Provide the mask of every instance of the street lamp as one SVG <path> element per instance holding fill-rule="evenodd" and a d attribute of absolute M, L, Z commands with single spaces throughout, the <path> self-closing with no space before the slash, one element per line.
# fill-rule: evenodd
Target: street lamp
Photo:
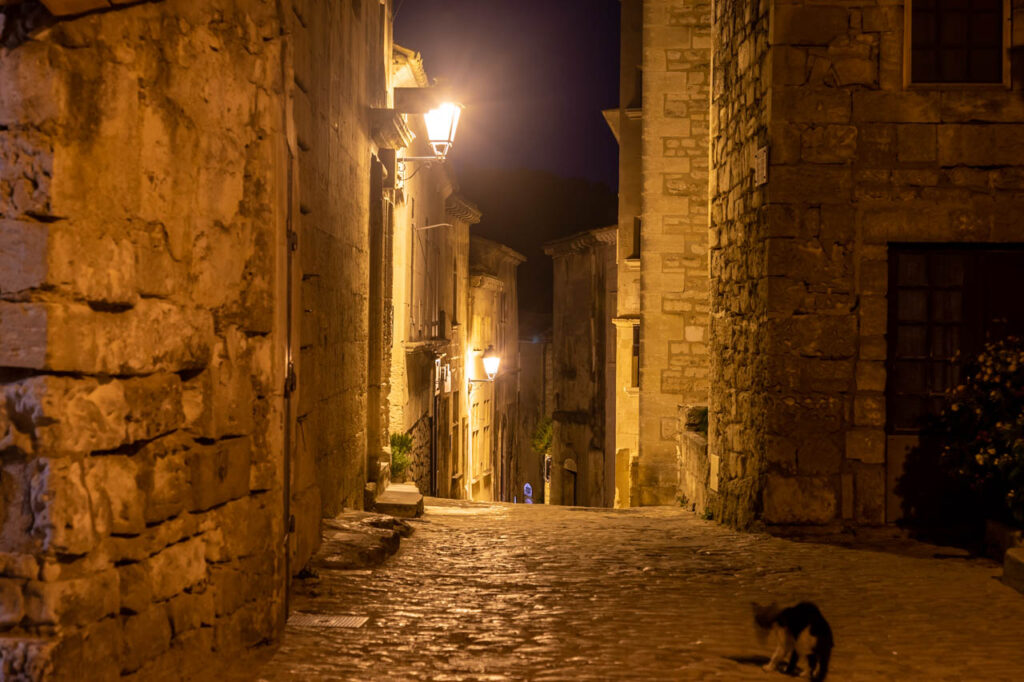
<path fill-rule="evenodd" d="M 487 376 L 489 381 L 493 381 L 499 370 L 501 359 L 495 351 L 493 345 L 490 345 L 483 355 L 482 359 L 486 376 Z"/>
<path fill-rule="evenodd" d="M 434 154 L 433 156 L 417 157 L 403 157 L 401 161 L 444 161 L 453 146 L 462 109 L 461 105 L 450 102 L 446 102 L 423 114 L 427 132 L 427 140 Z"/>
<path fill-rule="evenodd" d="M 462 106 L 451 102 L 446 102 L 426 113 L 424 117 L 428 135 L 428 141 L 437 159 L 443 161 L 452 147 L 460 118 Z"/>

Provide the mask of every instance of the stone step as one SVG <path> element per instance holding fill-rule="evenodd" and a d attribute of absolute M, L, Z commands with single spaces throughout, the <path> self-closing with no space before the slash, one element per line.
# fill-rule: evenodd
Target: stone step
<path fill-rule="evenodd" d="M 374 504 L 375 511 L 397 517 L 404 518 L 414 518 L 422 515 L 424 510 L 424 499 L 422 495 L 414 484 L 399 484 L 391 483 L 383 494 L 378 495 Z"/>
<path fill-rule="evenodd" d="M 1006 551 L 1004 558 L 1004 565 L 1003 582 L 1012 587 L 1020 592 L 1024 593 L 1024 547 L 1016 547 Z"/>

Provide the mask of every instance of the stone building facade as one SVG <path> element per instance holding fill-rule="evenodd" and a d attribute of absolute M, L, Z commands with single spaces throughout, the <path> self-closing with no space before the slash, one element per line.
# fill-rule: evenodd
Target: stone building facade
<path fill-rule="evenodd" d="M 708 335 L 708 101 L 710 54 L 710 2 L 622 1 L 620 108 L 604 112 L 620 144 L 620 193 L 618 249 L 618 299 L 616 355 L 616 412 L 617 504 L 621 506 L 675 503 L 679 495 L 678 433 L 677 406 L 706 404 L 709 390 Z"/>
<path fill-rule="evenodd" d="M 613 449 L 615 438 L 615 328 L 611 321 L 616 307 L 616 245 L 617 225 L 581 233 L 547 243 L 544 252 L 554 260 L 551 382 L 553 427 L 550 472 L 550 492 L 546 503 L 598 507 L 614 505 L 615 458 Z"/>
<path fill-rule="evenodd" d="M 51 679 L 187 679 L 213 660 L 273 637 L 282 626 L 288 577 L 303 567 L 318 545 L 320 517 L 363 504 L 363 491 L 387 438 L 392 240 L 394 153 L 412 139 L 393 103 L 390 1 L 268 3 L 258 0 L 142 3 L 50 2 L 3 3 L 0 14 L 0 550 L 0 678 Z"/>
<path fill-rule="evenodd" d="M 515 441 L 516 454 L 515 461 L 516 472 L 512 484 L 512 501 L 538 503 L 545 503 L 546 453 L 539 452 L 534 448 L 533 439 L 539 424 L 553 413 L 552 377 L 553 369 L 551 331 L 546 329 L 528 336 L 521 327 L 518 350 L 520 367 L 519 402 Z M 532 494 L 527 496 L 527 484 Z"/>
<path fill-rule="evenodd" d="M 620 278 L 620 329 L 640 325 L 639 502 L 654 479 L 644 475 L 645 441 L 670 435 L 681 407 L 710 406 L 707 459 L 691 438 L 681 439 L 676 463 L 679 492 L 734 526 L 871 525 L 898 519 L 901 504 L 893 492 L 920 416 L 933 408 L 962 369 L 957 350 L 969 355 L 985 340 L 1024 328 L 1024 310 L 998 286 L 1021 267 L 1024 109 L 1021 51 L 1024 46 L 1024 2 L 1013 0 L 949 3 L 648 0 L 624 5 L 623 78 L 636 66 L 637 46 L 625 33 L 642 23 L 642 107 L 639 157 L 625 89 L 617 119 L 623 151 L 623 210 L 642 214 L 640 266 L 649 243 L 667 266 L 676 252 L 699 268 L 664 280 L 640 275 L 639 311 L 626 307 L 632 278 Z M 677 294 L 689 307 L 665 328 L 684 342 L 695 369 L 672 405 L 642 396 L 666 385 L 649 374 L 652 335 L 645 331 L 644 310 Z M 620 219 L 620 275 L 636 265 L 621 260 L 629 222 Z M 621 418 L 619 447 L 629 447 L 629 425 Z"/>
<path fill-rule="evenodd" d="M 467 355 L 466 323 L 469 313 L 469 257 L 470 227 L 481 220 L 481 211 L 459 194 L 450 164 L 409 162 L 404 165 L 404 181 L 396 193 L 393 263 L 394 336 L 391 359 L 390 432 L 408 433 L 414 437 L 410 478 L 424 494 L 458 498 L 466 494 L 459 477 L 463 471 L 460 429 L 467 415 L 463 360 Z M 393 66 L 395 88 L 426 88 L 430 85 L 420 55 L 396 45 Z M 406 150 L 410 156 L 430 155 L 422 116 L 406 115 L 406 122 L 419 139 Z"/>
<path fill-rule="evenodd" d="M 470 236 L 470 298 L 466 348 L 463 360 L 468 414 L 464 432 L 466 459 L 463 482 L 469 499 L 487 501 L 512 501 L 516 469 L 516 424 L 518 420 L 519 385 L 517 268 L 526 258 L 507 246 L 481 237 Z M 482 357 L 490 348 L 501 360 L 499 371 L 492 381 L 487 381 Z"/>

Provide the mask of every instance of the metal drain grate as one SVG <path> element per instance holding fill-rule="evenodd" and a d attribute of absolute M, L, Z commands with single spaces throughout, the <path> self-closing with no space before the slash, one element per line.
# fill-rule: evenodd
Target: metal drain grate
<path fill-rule="evenodd" d="M 367 623 L 369 617 L 357 616 L 338 616 L 321 614 L 297 613 L 288 618 L 288 626 L 303 627 L 344 628 L 357 628 L 361 627 Z"/>

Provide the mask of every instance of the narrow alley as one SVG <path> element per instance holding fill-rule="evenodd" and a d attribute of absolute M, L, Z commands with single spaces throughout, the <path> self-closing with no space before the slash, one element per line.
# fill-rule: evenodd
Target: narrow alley
<path fill-rule="evenodd" d="M 292 620 L 273 659 L 259 667 L 256 679 L 272 682 L 291 680 L 609 680 L 759 680 L 786 679 L 761 671 L 771 646 L 758 641 L 751 621 L 749 601 L 813 599 L 821 606 L 837 637 L 830 680 L 1012 680 L 1024 669 L 1019 625 L 1024 619 L 1024 599 L 996 579 L 1000 569 L 994 562 L 967 558 L 955 550 L 905 543 L 890 543 L 890 551 L 860 550 L 734 532 L 682 510 L 664 507 L 623 510 L 476 503 L 431 499 L 411 538 L 405 539 L 398 554 L 373 571 L 322 571 L 293 602 Z M 304 612 L 369 618 L 360 628 L 297 627 L 292 623 Z"/>

